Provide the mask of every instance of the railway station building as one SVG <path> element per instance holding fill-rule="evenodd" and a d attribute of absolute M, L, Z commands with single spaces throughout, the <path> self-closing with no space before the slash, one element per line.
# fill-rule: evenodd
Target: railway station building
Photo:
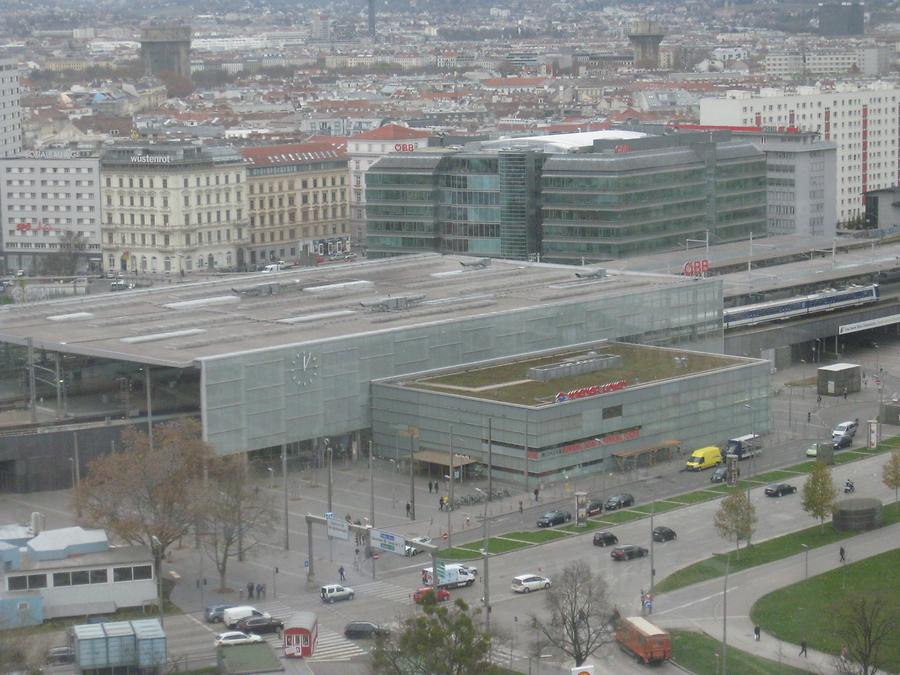
<path fill-rule="evenodd" d="M 606 340 L 610 343 L 676 349 L 670 356 L 723 353 L 722 284 L 720 280 L 429 254 L 335 264 L 268 274 L 260 273 L 118 293 L 0 308 L 0 489 L 23 491 L 64 488 L 75 482 L 91 456 L 116 449 L 122 429 L 191 416 L 201 420 L 204 435 L 218 454 L 248 453 L 249 459 L 279 457 L 283 447 L 290 465 L 320 462 L 326 446 L 349 458 L 365 455 L 375 426 L 373 452 L 379 457 L 394 457 L 395 437 L 374 405 L 373 393 L 394 385 L 372 383 L 395 377 L 574 349 Z M 625 390 L 551 405 L 498 401 L 497 441 L 524 446 L 499 420 L 520 411 L 538 424 L 528 445 L 535 452 L 554 452 L 571 440 L 640 426 L 641 433 L 622 448 L 661 437 L 691 439 L 661 411 L 670 408 L 685 415 L 684 425 L 700 414 L 713 441 L 750 428 L 753 415 L 760 430 L 768 419 L 765 377 L 750 361 L 739 359 L 705 374 L 676 370 L 648 389 L 646 373 L 629 371 Z M 450 445 L 435 427 L 413 449 L 441 451 Z M 477 463 L 486 463 L 489 443 L 475 444 L 472 428 L 465 452 Z M 719 405 L 703 378 L 721 378 L 732 405 Z M 602 419 L 603 409 L 622 405 L 622 418 Z M 405 412 L 398 424 L 428 427 Z M 571 434 L 551 431 L 553 417 L 558 425 L 572 426 Z M 435 408 L 427 405 L 419 411 L 429 416 Z M 558 416 L 570 410 L 577 420 Z"/>

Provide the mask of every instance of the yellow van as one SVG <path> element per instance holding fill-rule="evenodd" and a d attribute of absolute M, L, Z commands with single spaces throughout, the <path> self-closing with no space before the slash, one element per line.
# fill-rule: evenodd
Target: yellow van
<path fill-rule="evenodd" d="M 722 463 L 722 457 L 720 449 L 715 446 L 710 446 L 694 450 L 686 463 L 687 470 L 697 471 L 716 466 Z"/>

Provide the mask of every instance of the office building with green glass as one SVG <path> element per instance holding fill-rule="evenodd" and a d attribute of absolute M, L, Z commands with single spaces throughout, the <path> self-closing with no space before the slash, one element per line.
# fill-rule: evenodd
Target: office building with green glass
<path fill-rule="evenodd" d="M 536 258 L 556 262 L 602 261 L 680 248 L 689 239 L 706 239 L 718 243 L 766 235 L 766 156 L 747 141 L 733 138 L 729 131 L 660 133 L 658 128 L 644 127 L 642 131 L 618 130 L 486 141 L 461 149 L 440 149 L 385 157 L 370 168 L 367 177 L 368 256 L 381 257 L 428 251 L 517 259 Z"/>

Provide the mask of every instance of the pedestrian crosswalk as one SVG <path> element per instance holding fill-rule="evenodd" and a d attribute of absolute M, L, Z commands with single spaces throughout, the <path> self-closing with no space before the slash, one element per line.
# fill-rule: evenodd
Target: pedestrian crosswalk
<path fill-rule="evenodd" d="M 283 621 L 289 618 L 295 614 L 297 610 L 279 601 L 274 600 L 272 601 L 266 601 L 258 602 L 252 606 L 257 609 L 267 613 L 272 617 Z"/>
<path fill-rule="evenodd" d="M 357 656 L 365 654 L 367 652 L 356 644 L 337 633 L 320 629 L 316 648 L 314 654 L 306 660 L 310 662 L 325 661 L 347 661 Z"/>
<path fill-rule="evenodd" d="M 401 587 L 387 582 L 379 581 L 375 581 L 362 584 L 355 584 L 353 587 L 355 592 L 358 597 L 374 596 L 382 599 L 389 600 L 403 604 L 412 604 L 412 590 L 407 587 Z"/>

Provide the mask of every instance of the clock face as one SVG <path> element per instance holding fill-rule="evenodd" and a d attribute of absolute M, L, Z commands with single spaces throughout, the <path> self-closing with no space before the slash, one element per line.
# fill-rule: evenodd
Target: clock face
<path fill-rule="evenodd" d="M 293 382 L 300 386 L 308 386 L 317 374 L 318 370 L 318 362 L 317 357 L 311 352 L 303 351 L 298 353 L 290 360 L 290 377 Z"/>

